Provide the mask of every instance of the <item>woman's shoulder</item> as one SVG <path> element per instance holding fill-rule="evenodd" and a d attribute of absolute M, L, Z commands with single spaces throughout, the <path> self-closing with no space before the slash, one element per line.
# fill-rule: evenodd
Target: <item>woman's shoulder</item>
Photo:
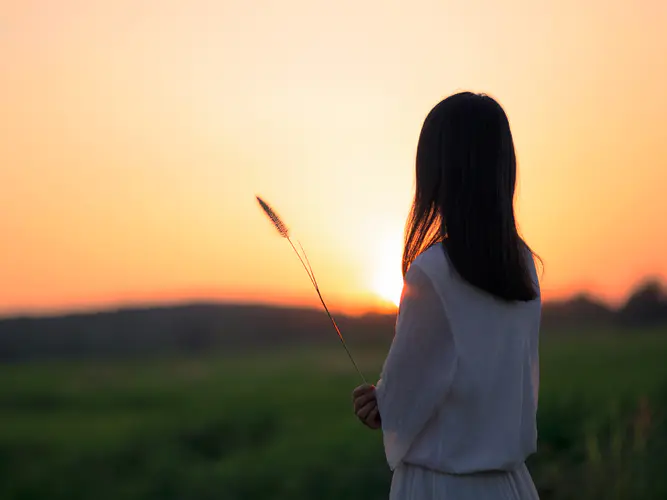
<path fill-rule="evenodd" d="M 416 257 L 411 266 L 417 268 L 430 277 L 438 276 L 441 277 L 445 274 L 449 274 L 449 262 L 445 252 L 444 246 L 440 243 L 436 243 L 428 248 Z"/>

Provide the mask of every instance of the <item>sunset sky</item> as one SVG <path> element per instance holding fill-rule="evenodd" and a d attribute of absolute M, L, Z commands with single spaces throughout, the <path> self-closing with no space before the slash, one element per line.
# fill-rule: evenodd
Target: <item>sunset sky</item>
<path fill-rule="evenodd" d="M 518 211 L 522 234 L 546 262 L 542 294 L 551 299 L 587 290 L 614 302 L 645 276 L 667 276 L 667 1 L 522 1 L 367 1 L 25 0 L 0 4 L 0 314 L 53 311 L 203 299 L 315 305 L 316 297 L 288 244 L 277 236 L 257 206 L 254 195 L 259 193 L 275 207 L 307 250 L 323 292 L 335 309 L 358 312 L 399 294 L 402 231 L 412 192 L 416 142 L 424 116 L 442 98 L 461 89 L 486 92 L 500 100 L 510 117 L 519 159 Z"/>

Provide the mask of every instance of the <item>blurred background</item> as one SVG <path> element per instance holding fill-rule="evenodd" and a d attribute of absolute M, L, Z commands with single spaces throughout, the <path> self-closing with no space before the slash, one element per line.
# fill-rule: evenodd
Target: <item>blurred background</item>
<path fill-rule="evenodd" d="M 353 416 L 350 393 L 358 381 L 298 260 L 262 214 L 253 196 L 260 193 L 280 214 L 307 251 L 322 290 L 367 378 L 376 379 L 392 337 L 401 279 L 402 229 L 411 199 L 416 142 L 424 116 L 441 99 L 459 90 L 486 91 L 505 106 L 514 132 L 520 171 L 517 205 L 522 235 L 544 260 L 539 452 L 528 462 L 542 499 L 667 499 L 667 197 L 663 194 L 667 183 L 667 3 L 657 0 L 532 1 L 381 1 L 26 0 L 0 3 L 0 476 L 0 499 L 387 499 L 390 479 L 379 433 L 364 429 Z"/>

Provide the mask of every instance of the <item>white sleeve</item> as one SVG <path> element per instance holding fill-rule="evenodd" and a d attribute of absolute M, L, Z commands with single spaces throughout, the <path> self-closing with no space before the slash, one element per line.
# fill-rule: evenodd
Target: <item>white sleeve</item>
<path fill-rule="evenodd" d="M 538 297 L 537 298 L 540 302 L 540 313 L 536 319 L 532 334 L 530 338 L 530 355 L 531 375 L 533 390 L 533 397 L 537 406 L 539 399 L 540 371 L 539 350 L 539 335 L 541 320 L 541 293 L 539 280 L 535 263 L 532 253 L 529 253 L 531 278 L 536 289 Z"/>
<path fill-rule="evenodd" d="M 385 452 L 389 466 L 393 470 L 400 464 L 416 438 L 444 401 L 454 378 L 457 362 L 454 340 L 442 301 L 426 273 L 417 266 L 413 264 L 407 273 L 397 321 L 395 336 L 376 389 L 379 412 L 381 418 Z"/>

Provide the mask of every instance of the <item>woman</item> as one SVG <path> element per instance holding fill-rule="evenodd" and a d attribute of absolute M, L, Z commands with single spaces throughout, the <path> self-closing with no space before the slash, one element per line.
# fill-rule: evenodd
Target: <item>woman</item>
<path fill-rule="evenodd" d="M 438 104 L 427 116 L 420 135 L 416 161 L 416 189 L 411 213 L 407 221 L 403 265 L 405 284 L 399 310 L 396 333 L 377 386 L 362 385 L 353 391 L 355 413 L 370 428 L 382 428 L 387 463 L 394 472 L 390 496 L 394 500 L 469 499 L 535 499 L 539 498 L 524 462 L 536 449 L 536 414 L 538 394 L 538 338 L 541 308 L 539 285 L 532 253 L 517 232 L 513 205 L 516 177 L 516 159 L 509 122 L 501 106 L 490 97 L 466 92 L 451 96 Z"/>

